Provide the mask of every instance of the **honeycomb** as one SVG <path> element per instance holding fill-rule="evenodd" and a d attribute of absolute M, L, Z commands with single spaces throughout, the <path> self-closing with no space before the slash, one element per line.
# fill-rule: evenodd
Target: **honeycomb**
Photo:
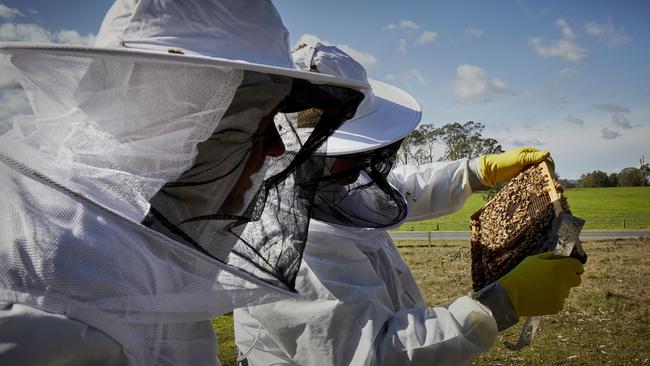
<path fill-rule="evenodd" d="M 555 218 L 562 212 L 571 213 L 561 187 L 553 178 L 547 162 L 542 162 L 523 171 L 509 182 L 497 195 L 471 217 L 471 247 L 473 287 L 476 291 L 497 280 L 511 270 L 527 256 L 553 249 L 554 244 L 550 236 Z"/>

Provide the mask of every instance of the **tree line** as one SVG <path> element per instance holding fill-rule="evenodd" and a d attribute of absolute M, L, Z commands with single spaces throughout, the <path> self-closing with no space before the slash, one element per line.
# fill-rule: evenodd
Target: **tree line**
<path fill-rule="evenodd" d="M 571 188 L 575 187 L 582 188 L 613 187 L 633 187 L 646 186 L 650 185 L 650 171 L 646 165 L 645 169 L 642 165 L 640 168 L 632 167 L 623 168 L 619 173 L 612 173 L 608 174 L 599 170 L 584 174 L 576 181 L 566 180 L 560 179 L 560 183 L 567 188 Z"/>
<path fill-rule="evenodd" d="M 421 125 L 407 136 L 403 141 L 398 154 L 399 164 L 424 164 L 436 161 L 456 160 L 463 158 L 475 158 L 484 154 L 492 154 L 504 152 L 503 147 L 494 139 L 481 136 L 485 127 L 482 123 L 470 121 L 463 124 L 457 123 L 449 123 L 437 128 L 430 124 Z M 443 150 L 436 156 L 436 150 Z"/>
<path fill-rule="evenodd" d="M 435 127 L 429 123 L 421 125 L 404 138 L 397 157 L 399 164 L 424 164 L 436 161 L 456 160 L 463 158 L 475 158 L 484 154 L 492 154 L 504 152 L 503 148 L 495 139 L 483 136 L 485 125 L 479 122 L 469 121 L 462 124 L 457 122 L 446 124 L 440 127 Z M 615 187 L 646 186 L 650 185 L 650 168 L 647 162 L 642 157 L 639 168 L 633 167 L 624 168 L 620 172 L 608 174 L 598 170 L 588 173 L 582 174 L 578 180 L 571 180 L 558 178 L 561 184 L 566 188 L 581 187 L 585 188 L 604 187 Z"/>

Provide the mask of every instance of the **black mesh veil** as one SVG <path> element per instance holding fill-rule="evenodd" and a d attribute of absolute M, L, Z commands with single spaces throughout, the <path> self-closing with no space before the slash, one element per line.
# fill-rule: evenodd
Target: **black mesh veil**
<path fill-rule="evenodd" d="M 401 140 L 384 147 L 373 150 L 353 154 L 327 157 L 327 171 L 320 179 L 318 192 L 312 208 L 312 218 L 332 224 L 360 228 L 389 228 L 400 224 L 405 218 L 407 214 L 407 206 L 403 197 L 387 180 L 396 158 Z"/>
<path fill-rule="evenodd" d="M 356 91 L 340 87 L 314 84 L 301 80 L 246 71 L 243 80 L 222 120 L 226 127 L 214 132 L 209 139 L 199 144 L 195 164 L 176 181 L 167 183 L 151 200 L 151 209 L 143 223 L 212 257 L 241 269 L 275 286 L 292 289 L 301 260 L 307 235 L 310 209 L 323 174 L 327 171 L 323 154 L 326 139 L 347 119 L 353 115 L 363 95 Z M 223 156 L 224 144 L 234 141 L 233 146 L 241 146 L 238 139 L 250 138 L 249 134 L 238 129 L 240 118 L 263 120 L 252 135 L 253 146 L 243 151 L 232 151 L 239 159 L 232 165 L 233 156 Z M 221 185 L 234 176 L 239 177 L 225 202 L 215 202 L 211 193 L 214 186 Z M 312 129 L 299 128 L 299 121 L 309 120 Z M 251 167 L 250 160 L 259 160 L 260 164 Z M 239 192 L 241 197 L 232 199 Z"/>

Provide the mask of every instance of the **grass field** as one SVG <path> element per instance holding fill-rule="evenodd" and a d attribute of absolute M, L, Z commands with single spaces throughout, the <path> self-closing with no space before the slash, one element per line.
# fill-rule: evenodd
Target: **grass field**
<path fill-rule="evenodd" d="M 650 229 L 650 187 L 617 187 L 613 188 L 582 188 L 566 189 L 565 194 L 573 214 L 586 220 L 584 230 L 641 229 Z M 479 193 L 475 193 L 468 200 L 463 208 L 453 214 L 439 218 L 412 223 L 406 223 L 395 230 L 408 231 L 469 231 L 469 217 L 486 203 Z"/>
<path fill-rule="evenodd" d="M 515 341 L 520 330 L 521 323 L 500 335 L 492 349 L 475 361 L 473 365 L 650 365 L 650 249 L 650 239 L 591 241 L 583 243 L 589 256 L 581 286 L 573 290 L 562 312 L 558 315 L 544 317 L 532 346 L 520 352 L 509 351 L 503 345 L 504 340 Z M 418 283 L 428 305 L 448 304 L 458 297 L 466 294 L 471 289 L 469 243 L 465 241 L 444 241 L 431 248 L 425 247 L 426 243 L 414 241 L 399 242 L 400 250 Z M 232 336 L 232 317 L 224 316 L 215 319 L 213 323 L 219 337 L 219 356 L 223 365 L 235 365 L 235 349 Z"/>

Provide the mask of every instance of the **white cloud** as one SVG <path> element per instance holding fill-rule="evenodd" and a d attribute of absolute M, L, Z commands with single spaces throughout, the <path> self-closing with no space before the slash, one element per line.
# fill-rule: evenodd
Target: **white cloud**
<path fill-rule="evenodd" d="M 9 89 L 0 89 L 0 135 L 8 130 L 12 120 L 15 116 L 23 114 L 31 114 L 31 108 L 24 92 L 22 88 L 13 88 Z"/>
<path fill-rule="evenodd" d="M 567 121 L 580 127 L 583 127 L 584 125 L 584 120 L 583 120 L 572 115 L 570 115 L 566 117 L 566 119 Z"/>
<path fill-rule="evenodd" d="M 474 28 L 466 28 L 465 30 L 465 34 L 468 36 L 479 38 L 482 37 L 482 36 L 484 32 L 482 29 Z"/>
<path fill-rule="evenodd" d="M 320 42 L 327 45 L 332 46 L 332 45 L 337 47 L 349 55 L 366 68 L 368 68 L 378 65 L 378 60 L 372 53 L 357 50 L 346 44 L 335 44 L 332 42 L 326 40 L 322 40 L 318 37 L 314 35 L 310 34 L 303 34 L 298 41 L 297 44 L 306 43 L 311 43 Z"/>
<path fill-rule="evenodd" d="M 4 23 L 0 25 L 0 41 L 19 41 L 41 43 L 50 43 L 54 37 L 52 33 L 34 24 L 24 24 Z"/>
<path fill-rule="evenodd" d="M 377 65 L 378 61 L 374 55 L 368 52 L 359 51 L 345 44 L 339 44 L 336 46 L 349 55 L 366 68 L 369 68 Z"/>
<path fill-rule="evenodd" d="M 626 107 L 621 106 L 614 104 L 597 104 L 593 107 L 598 110 L 607 112 L 612 113 L 629 113 L 630 109 Z"/>
<path fill-rule="evenodd" d="M 558 72 L 559 75 L 565 77 L 569 77 L 578 75 L 579 73 L 576 69 L 570 68 L 564 68 Z"/>
<path fill-rule="evenodd" d="M 22 14 L 19 10 L 14 8 L 10 8 L 2 4 L 0 4 L 0 18 L 5 19 L 11 19 L 17 16 L 22 16 Z"/>
<path fill-rule="evenodd" d="M 615 131 L 609 130 L 608 128 L 604 128 L 601 132 L 601 137 L 605 139 L 612 140 L 617 138 L 621 136 L 621 134 Z"/>
<path fill-rule="evenodd" d="M 84 36 L 80 35 L 77 31 L 69 30 L 65 30 L 55 33 L 50 32 L 35 24 L 11 23 L 0 24 L 0 41 L 18 41 L 40 43 L 59 43 L 81 45 L 90 45 L 94 43 L 95 37 L 92 33 Z"/>
<path fill-rule="evenodd" d="M 427 85 L 426 79 L 424 77 L 420 71 L 416 69 L 411 69 L 407 71 L 406 71 L 403 76 L 404 80 L 408 81 L 413 80 L 417 81 L 419 84 L 423 85 Z"/>
<path fill-rule="evenodd" d="M 398 52 L 402 54 L 405 54 L 406 52 L 406 39 L 400 39 L 399 41 Z"/>
<path fill-rule="evenodd" d="M 626 116 L 631 112 L 629 108 L 614 104 L 597 104 L 593 106 L 597 110 L 605 112 L 611 115 L 612 122 L 617 126 L 624 129 L 629 129 L 634 128 Z"/>
<path fill-rule="evenodd" d="M 55 35 L 55 40 L 59 43 L 69 44 L 84 45 L 94 45 L 96 36 L 92 34 L 88 34 L 85 36 L 80 35 L 78 32 L 70 30 L 63 30 Z"/>
<path fill-rule="evenodd" d="M 94 43 L 95 35 L 89 34 L 84 36 L 73 30 L 63 30 L 59 32 L 51 32 L 35 24 L 11 23 L 4 23 L 0 25 L 0 41 L 18 41 L 40 43 L 58 43 L 82 45 L 89 45 Z M 4 133 L 13 117 L 20 114 L 28 114 L 32 112 L 24 92 L 19 86 L 13 75 L 13 70 L 7 57 L 0 57 L 0 133 Z M 0 3 L 0 17 L 7 18 L 7 10 Z M 19 15 L 21 14 L 14 11 L 10 14 Z"/>
<path fill-rule="evenodd" d="M 426 77 L 425 79 L 424 75 L 418 70 L 415 68 L 403 71 L 399 71 L 396 73 L 392 73 L 386 74 L 385 79 L 388 81 L 394 82 L 398 81 L 404 84 L 412 84 L 413 81 L 420 85 L 426 86 L 427 84 Z"/>
<path fill-rule="evenodd" d="M 516 147 L 531 146 L 540 146 L 545 145 L 548 143 L 536 138 L 523 139 L 519 138 L 506 138 L 502 140 L 505 144 L 508 144 Z"/>
<path fill-rule="evenodd" d="M 561 18 L 556 21 L 556 26 L 561 30 L 563 37 L 567 38 L 568 39 L 572 39 L 576 37 L 577 36 L 576 34 L 565 19 Z"/>
<path fill-rule="evenodd" d="M 416 23 L 410 20 L 401 20 L 400 22 L 388 24 L 388 25 L 383 28 L 387 30 L 406 29 L 418 29 L 419 27 Z"/>
<path fill-rule="evenodd" d="M 632 38 L 630 36 L 626 35 L 623 28 L 615 29 L 610 18 L 607 23 L 600 24 L 593 21 L 590 21 L 585 24 L 585 30 L 587 34 L 603 40 L 608 47 L 622 47 L 632 42 Z"/>
<path fill-rule="evenodd" d="M 633 128 L 632 124 L 630 122 L 627 117 L 624 113 L 616 113 L 612 115 L 612 121 L 618 126 L 625 129 L 629 129 Z"/>
<path fill-rule="evenodd" d="M 569 62 L 576 63 L 583 61 L 586 57 L 586 50 L 575 43 L 571 40 L 564 39 L 552 41 L 550 45 L 546 46 L 542 44 L 542 39 L 536 37 L 530 39 L 530 44 L 538 55 L 545 58 L 557 57 Z"/>
<path fill-rule="evenodd" d="M 424 31 L 419 37 L 415 43 L 414 46 L 418 46 L 430 43 L 432 43 L 437 39 L 438 35 L 438 33 L 430 31 Z"/>
<path fill-rule="evenodd" d="M 9 88 L 16 87 L 17 83 L 13 75 L 13 68 L 10 63 L 8 56 L 0 56 L 0 90 L 4 88 Z"/>
<path fill-rule="evenodd" d="M 465 102 L 483 102 L 489 100 L 492 95 L 498 93 L 504 93 L 508 92 L 508 88 L 506 84 L 500 80 L 495 78 L 490 81 L 486 77 L 485 72 L 481 67 L 473 65 L 464 64 L 457 67 L 457 79 L 452 82 L 455 95 L 458 100 Z"/>

